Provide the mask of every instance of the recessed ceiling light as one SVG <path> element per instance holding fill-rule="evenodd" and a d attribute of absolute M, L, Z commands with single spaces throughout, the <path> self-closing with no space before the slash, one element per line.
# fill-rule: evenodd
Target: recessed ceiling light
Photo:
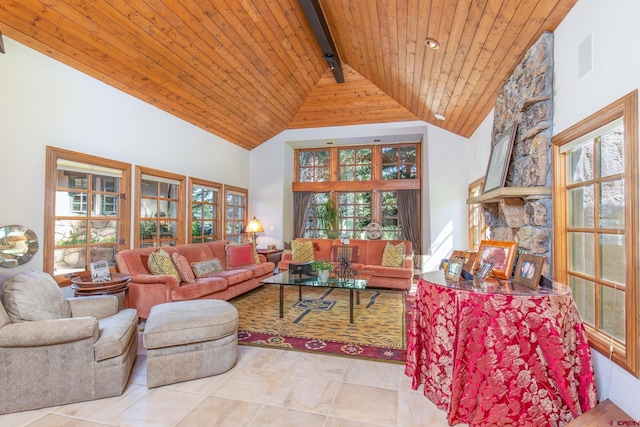
<path fill-rule="evenodd" d="M 335 143 L 333 142 L 329 141 L 325 144 L 329 145 L 333 145 Z"/>
<path fill-rule="evenodd" d="M 440 46 L 439 42 L 434 39 L 428 38 L 424 41 L 424 43 L 425 45 L 430 48 L 434 50 L 436 50 L 440 48 Z"/>
<path fill-rule="evenodd" d="M 435 114 L 434 116 L 436 120 L 445 120 L 445 117 L 443 115 L 439 114 Z"/>
<path fill-rule="evenodd" d="M 378 139 L 374 139 L 374 142 L 379 142 L 382 140 Z"/>

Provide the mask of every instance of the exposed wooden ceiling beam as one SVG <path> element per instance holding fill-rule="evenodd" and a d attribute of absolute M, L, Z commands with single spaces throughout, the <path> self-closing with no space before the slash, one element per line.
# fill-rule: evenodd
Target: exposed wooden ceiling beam
<path fill-rule="evenodd" d="M 300 0 L 301 5 L 309 23 L 315 35 L 319 45 L 322 50 L 324 57 L 334 76 L 337 83 L 345 83 L 341 62 L 322 10 L 317 0 Z"/>

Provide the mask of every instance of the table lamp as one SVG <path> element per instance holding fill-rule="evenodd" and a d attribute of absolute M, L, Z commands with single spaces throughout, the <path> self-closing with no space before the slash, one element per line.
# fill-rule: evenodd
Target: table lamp
<path fill-rule="evenodd" d="M 253 234 L 252 235 L 252 239 L 257 245 L 257 233 L 262 232 L 264 232 L 262 225 L 258 219 L 254 216 L 252 220 L 250 220 L 245 230 L 245 232 Z"/>

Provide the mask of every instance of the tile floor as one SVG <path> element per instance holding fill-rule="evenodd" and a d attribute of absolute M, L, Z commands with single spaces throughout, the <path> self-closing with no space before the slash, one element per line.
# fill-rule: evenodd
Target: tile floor
<path fill-rule="evenodd" d="M 7 427 L 27 426 L 32 427 L 56 426 L 73 427 L 112 426 L 262 426 L 349 427 L 372 426 L 447 426 L 444 412 L 439 410 L 419 391 L 412 390 L 410 379 L 404 375 L 404 365 L 257 347 L 239 346 L 238 364 L 231 370 L 221 375 L 161 387 L 149 390 L 146 386 L 146 356 L 141 348 L 128 385 L 122 396 L 0 416 L 0 426 Z"/>

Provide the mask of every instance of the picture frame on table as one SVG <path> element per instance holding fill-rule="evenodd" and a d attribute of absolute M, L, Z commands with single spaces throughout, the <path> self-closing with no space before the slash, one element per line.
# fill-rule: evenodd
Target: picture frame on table
<path fill-rule="evenodd" d="M 514 282 L 535 290 L 539 287 L 539 283 L 545 259 L 544 257 L 523 253 L 519 255 L 513 279 Z"/>
<path fill-rule="evenodd" d="M 91 273 L 92 281 L 97 283 L 100 282 L 108 282 L 112 280 L 108 262 L 106 261 L 98 261 L 90 263 L 90 269 Z"/>
<path fill-rule="evenodd" d="M 476 279 L 480 282 L 482 282 L 488 277 L 491 272 L 493 267 L 493 262 L 492 264 L 491 260 L 480 265 L 476 274 Z"/>
<path fill-rule="evenodd" d="M 504 186 L 517 128 L 517 124 L 514 124 L 504 132 L 502 136 L 494 143 L 492 144 L 489 161 L 486 172 L 484 182 L 483 193 L 499 188 Z"/>
<path fill-rule="evenodd" d="M 464 261 L 460 259 L 450 259 L 446 270 L 445 271 L 445 275 L 446 279 L 453 281 L 458 281 L 461 275 L 463 269 Z"/>
<path fill-rule="evenodd" d="M 492 259 L 493 263 L 492 272 L 496 278 L 509 279 L 511 275 L 517 247 L 517 242 L 501 241 L 482 240 L 479 247 L 477 261 L 481 267 L 483 265 L 488 261 Z"/>

